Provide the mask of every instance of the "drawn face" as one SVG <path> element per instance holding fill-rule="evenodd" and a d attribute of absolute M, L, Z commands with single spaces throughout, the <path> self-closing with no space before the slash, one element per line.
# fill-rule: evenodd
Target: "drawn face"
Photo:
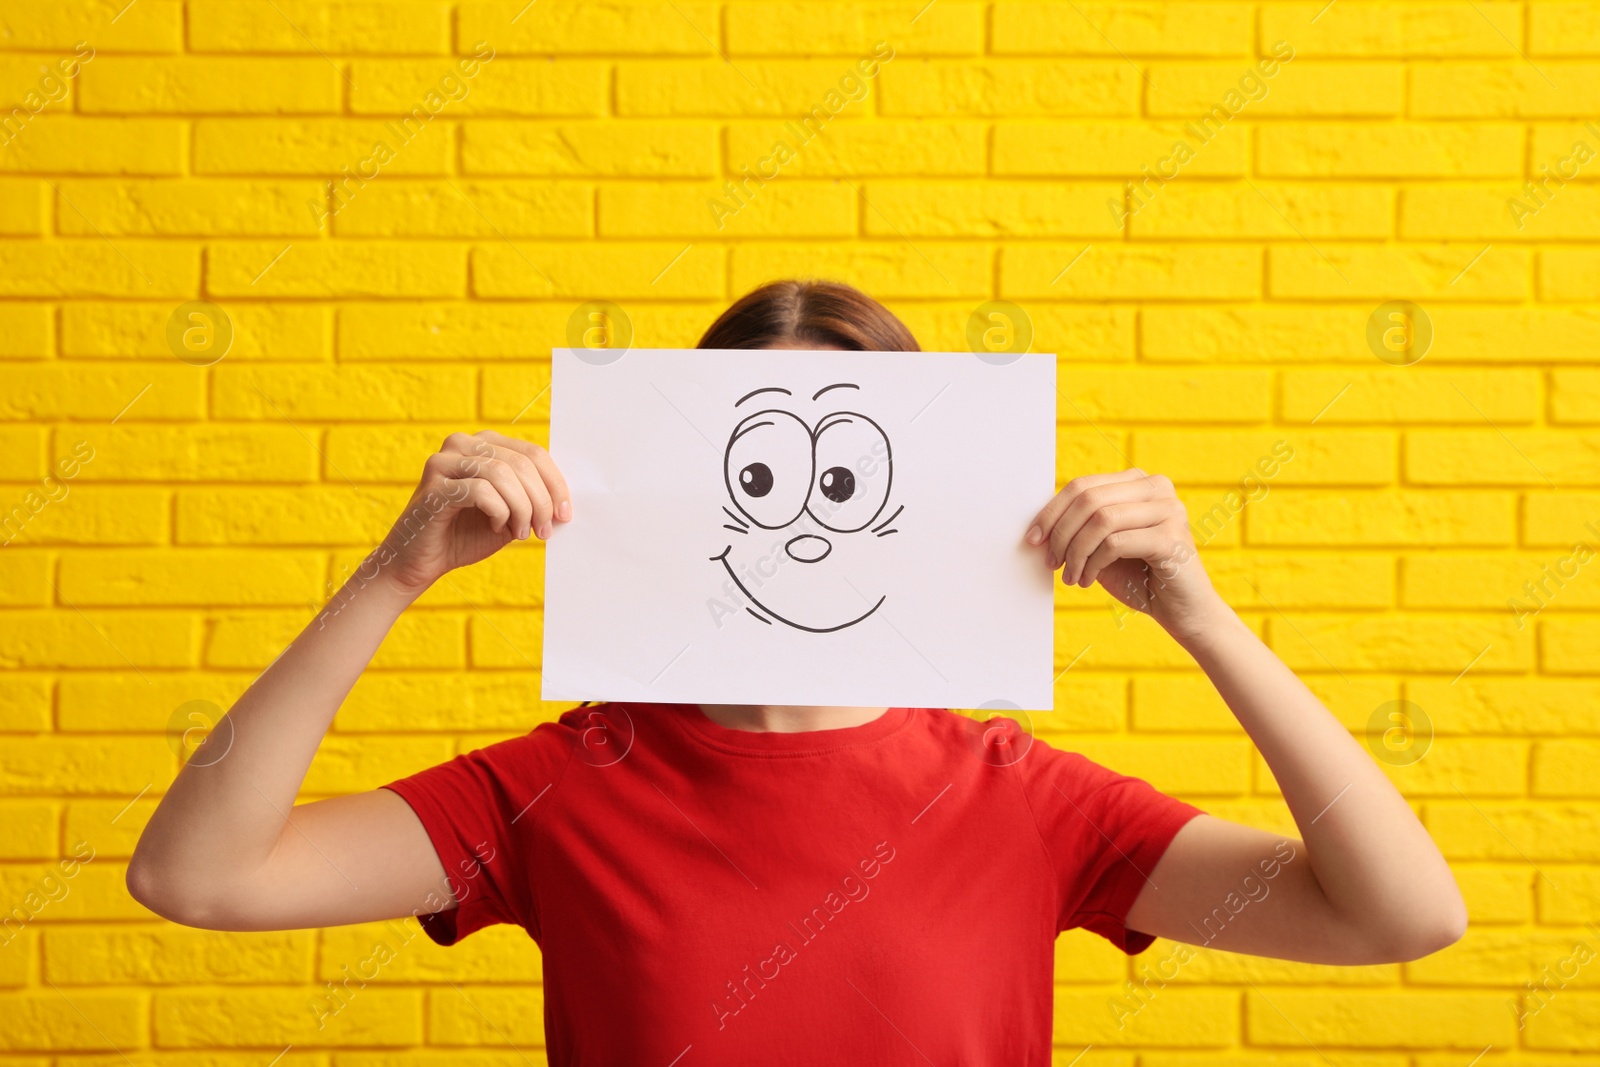
<path fill-rule="evenodd" d="M 889 509 L 893 461 L 888 435 L 876 421 L 843 402 L 859 385 L 835 382 L 818 390 L 807 400 L 782 387 L 765 387 L 748 393 L 734 404 L 741 416 L 727 440 L 723 475 L 731 507 L 725 505 L 726 528 L 736 535 L 713 562 L 720 562 L 732 583 L 753 606 L 745 611 L 766 624 L 777 622 L 806 632 L 832 633 L 864 620 L 881 606 L 885 596 L 873 593 L 870 543 L 899 531 L 892 526 L 901 509 Z M 808 422 L 799 412 L 821 412 Z M 825 603 L 811 594 L 826 589 Z M 771 582 L 782 565 L 783 582 Z M 796 594 L 798 581 L 808 594 Z"/>

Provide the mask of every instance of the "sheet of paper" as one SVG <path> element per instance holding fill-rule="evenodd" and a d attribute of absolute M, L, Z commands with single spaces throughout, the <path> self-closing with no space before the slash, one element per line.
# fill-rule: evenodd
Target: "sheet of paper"
<path fill-rule="evenodd" d="M 547 547 L 542 687 L 544 699 L 1042 709 L 1052 707 L 1052 579 L 1037 549 L 1022 541 L 1031 519 L 1055 491 L 1055 359 L 1042 352 L 994 359 L 973 354 L 767 350 L 634 350 L 624 351 L 554 350 L 550 449 L 573 491 L 574 521 L 556 529 Z"/>

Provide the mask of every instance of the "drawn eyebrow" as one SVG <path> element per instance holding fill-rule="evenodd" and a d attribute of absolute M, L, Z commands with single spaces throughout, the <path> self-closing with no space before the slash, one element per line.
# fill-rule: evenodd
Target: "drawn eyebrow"
<path fill-rule="evenodd" d="M 762 421 L 743 426 L 739 429 L 730 440 L 729 447 L 731 449 L 733 443 L 745 434 L 759 427 L 775 425 L 770 421 Z"/>
<path fill-rule="evenodd" d="M 841 388 L 850 388 L 859 390 L 859 385 L 851 383 L 838 383 L 824 387 L 813 396 L 814 401 L 824 393 L 832 389 Z"/>
<path fill-rule="evenodd" d="M 764 392 L 777 392 L 793 396 L 789 390 L 778 387 L 763 387 L 753 391 L 740 398 L 734 405 L 736 407 L 752 397 Z"/>

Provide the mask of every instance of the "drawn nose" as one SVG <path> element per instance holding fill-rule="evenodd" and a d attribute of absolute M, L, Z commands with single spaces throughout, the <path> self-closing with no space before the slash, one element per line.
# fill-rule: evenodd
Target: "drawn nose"
<path fill-rule="evenodd" d="M 789 556 L 794 560 L 805 563 L 818 562 L 831 552 L 832 544 L 826 539 L 817 535 L 804 534 L 795 537 L 786 543 L 785 548 Z"/>

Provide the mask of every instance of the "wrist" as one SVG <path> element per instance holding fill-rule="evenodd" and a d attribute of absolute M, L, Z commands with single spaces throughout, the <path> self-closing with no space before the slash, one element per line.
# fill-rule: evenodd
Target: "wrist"
<path fill-rule="evenodd" d="M 1238 637 L 1242 631 L 1253 633 L 1233 609 L 1218 595 L 1213 592 L 1205 605 L 1197 611 L 1188 613 L 1182 622 L 1167 628 L 1171 637 L 1192 656 L 1199 660 L 1209 650 Z"/>

